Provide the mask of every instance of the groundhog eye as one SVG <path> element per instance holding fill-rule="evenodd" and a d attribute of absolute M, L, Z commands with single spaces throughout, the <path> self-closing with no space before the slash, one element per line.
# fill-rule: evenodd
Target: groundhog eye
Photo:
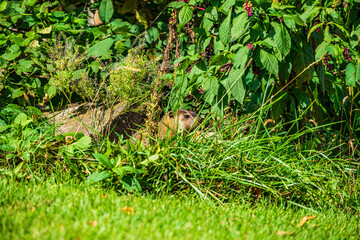
<path fill-rule="evenodd" d="M 185 113 L 184 118 L 189 118 L 190 116 L 186 114 Z"/>

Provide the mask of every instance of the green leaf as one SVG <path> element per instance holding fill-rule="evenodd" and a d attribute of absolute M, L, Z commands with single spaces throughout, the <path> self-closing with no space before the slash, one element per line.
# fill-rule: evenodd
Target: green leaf
<path fill-rule="evenodd" d="M 351 87 L 355 85 L 356 81 L 356 67 L 353 63 L 349 63 L 346 67 L 345 74 L 346 72 L 346 85 Z"/>
<path fill-rule="evenodd" d="M 266 51 L 262 49 L 260 51 L 260 60 L 263 65 L 266 69 L 268 71 L 272 74 L 273 74 L 277 77 L 278 77 L 279 67 L 278 61 L 274 55 L 269 53 Z"/>
<path fill-rule="evenodd" d="M 6 9 L 7 5 L 7 1 L 2 1 L 2 3 L 0 5 L 0 12 L 4 11 Z"/>
<path fill-rule="evenodd" d="M 100 65 L 99 61 L 93 61 L 90 65 L 91 68 L 93 72 L 97 73 L 99 70 Z"/>
<path fill-rule="evenodd" d="M 238 69 L 232 68 L 227 79 L 224 81 L 224 85 L 227 90 L 230 90 L 231 95 L 233 96 L 235 100 L 242 104 L 244 100 L 246 91 L 244 87 L 243 80 L 244 73 L 244 69 Z"/>
<path fill-rule="evenodd" d="M 18 57 L 21 53 L 20 48 L 18 45 L 14 44 L 9 48 L 8 48 L 4 54 L 0 56 L 4 59 L 9 61 L 13 60 Z"/>
<path fill-rule="evenodd" d="M 232 61 L 234 67 L 237 68 L 244 69 L 247 63 L 248 63 L 249 57 L 251 53 L 251 50 L 246 46 L 244 46 L 238 50 L 235 56 Z"/>
<path fill-rule="evenodd" d="M 323 22 L 318 24 L 317 24 L 312 27 L 309 31 L 307 37 L 308 42 L 309 40 L 309 39 L 312 33 L 316 30 L 322 27 L 323 26 L 325 22 Z"/>
<path fill-rule="evenodd" d="M 204 17 L 202 23 L 203 27 L 207 32 L 210 31 L 210 30 L 214 24 L 215 23 L 206 17 Z"/>
<path fill-rule="evenodd" d="M 220 26 L 219 31 L 219 35 L 220 39 L 225 46 L 229 41 L 230 37 L 231 17 L 231 14 L 229 14 L 224 20 Z"/>
<path fill-rule="evenodd" d="M 25 4 L 28 6 L 32 7 L 39 1 L 37 0 L 25 0 Z"/>
<path fill-rule="evenodd" d="M 16 118 L 15 117 L 14 123 L 17 124 L 21 125 L 25 123 L 27 120 L 28 119 L 26 114 L 24 113 L 19 113 Z"/>
<path fill-rule="evenodd" d="M 209 6 L 209 8 L 208 6 L 205 12 L 205 18 L 206 16 L 209 20 L 216 21 L 218 20 L 218 15 L 217 8 L 213 6 Z"/>
<path fill-rule="evenodd" d="M 99 11 L 99 15 L 100 19 L 103 23 L 107 23 L 112 17 L 114 12 L 113 3 L 112 5 L 112 0 L 102 0 L 100 4 Z"/>
<path fill-rule="evenodd" d="M 89 48 L 88 53 L 89 56 L 99 57 L 107 53 L 110 49 L 114 42 L 115 41 L 111 38 L 107 38 L 107 39 L 101 41 L 95 44 L 91 47 Z"/>
<path fill-rule="evenodd" d="M 82 150 L 84 150 L 88 149 L 91 145 L 91 138 L 88 136 L 84 136 L 82 137 L 77 141 L 75 143 L 71 144 L 73 147 L 78 148 Z"/>
<path fill-rule="evenodd" d="M 231 7 L 235 5 L 235 0 L 226 0 L 221 6 L 219 9 L 219 11 L 220 11 L 227 15 L 228 13 L 229 15 L 229 11 Z"/>
<path fill-rule="evenodd" d="M 32 70 L 33 62 L 34 61 L 22 59 L 19 62 L 20 68 L 17 69 L 23 72 L 30 72 Z"/>
<path fill-rule="evenodd" d="M 94 153 L 93 155 L 100 163 L 106 167 L 110 167 L 108 168 L 112 167 L 112 165 L 109 159 L 104 155 L 100 153 Z"/>
<path fill-rule="evenodd" d="M 21 169 L 24 163 L 25 162 L 20 162 L 22 163 L 18 164 L 14 170 L 14 173 L 16 176 Z"/>
<path fill-rule="evenodd" d="M 271 111 L 272 113 L 273 119 L 277 120 L 283 113 L 285 111 L 286 101 L 289 97 L 288 93 L 286 91 L 282 91 L 277 95 L 273 101 L 273 103 L 271 107 Z"/>
<path fill-rule="evenodd" d="M 85 183 L 88 184 L 90 184 L 101 181 L 112 176 L 112 173 L 108 171 L 103 171 L 99 173 L 94 173 L 88 176 L 88 177 Z"/>
<path fill-rule="evenodd" d="M 38 32 L 38 33 L 43 34 L 50 34 L 52 30 L 52 26 L 50 26 L 48 27 L 43 29 Z"/>
<path fill-rule="evenodd" d="M 250 23 L 249 18 L 246 12 L 243 12 L 234 18 L 233 21 L 231 31 L 231 41 L 235 41 L 236 40 L 243 35 L 247 31 L 249 27 L 251 22 Z"/>
<path fill-rule="evenodd" d="M 188 22 L 192 19 L 193 13 L 193 7 L 186 5 L 180 10 L 179 15 L 179 26 L 178 28 L 180 29 Z"/>
<path fill-rule="evenodd" d="M 184 2 L 179 2 L 173 1 L 174 2 L 170 2 L 168 5 L 168 7 L 172 7 L 176 9 L 180 8 L 186 5 L 186 3 Z"/>
<path fill-rule="evenodd" d="M 341 30 L 343 34 L 345 34 L 347 38 L 350 38 L 349 33 L 346 29 L 346 28 L 342 26 L 339 24 L 332 22 L 330 22 L 327 24 L 335 26 Z"/>
<path fill-rule="evenodd" d="M 54 97 L 56 94 L 56 87 L 52 85 L 49 85 L 46 90 L 47 95 L 48 93 L 48 98 L 50 99 Z"/>
<path fill-rule="evenodd" d="M 306 26 L 306 22 L 305 24 L 304 21 L 300 18 L 298 14 L 293 14 L 289 15 L 284 15 L 284 17 L 283 18 L 286 25 L 286 22 L 285 21 L 293 21 L 297 24 L 301 26 Z M 292 23 L 289 24 L 292 26 Z M 289 25 L 288 27 L 290 28 Z"/>
<path fill-rule="evenodd" d="M 296 27 L 296 23 L 294 19 L 290 16 L 292 15 L 284 15 L 283 18 L 284 22 L 287 27 L 293 31 L 294 31 Z"/>
<path fill-rule="evenodd" d="M 141 191 L 141 186 L 137 180 L 134 176 L 124 176 L 122 180 L 122 183 L 125 189 L 130 192 L 134 192 Z"/>
<path fill-rule="evenodd" d="M 328 51 L 327 49 L 329 45 L 329 43 L 325 41 L 324 41 L 316 48 L 315 53 L 315 59 L 316 61 L 324 57 L 325 55 Z"/>
<path fill-rule="evenodd" d="M 300 50 L 292 52 L 292 56 L 293 69 L 295 73 L 295 77 L 296 76 L 301 73 L 297 79 L 296 81 L 297 85 L 298 88 L 302 88 L 301 84 L 305 83 L 309 83 L 313 77 L 314 71 L 314 66 L 312 66 L 305 71 L 304 71 L 310 64 L 314 62 L 314 58 L 313 51 L 311 43 L 307 42 L 306 39 L 302 38 L 298 36 L 295 40 L 299 46 Z"/>
<path fill-rule="evenodd" d="M 203 87 L 204 91 L 204 100 L 211 105 L 213 102 L 217 94 L 218 94 L 219 84 L 217 77 L 213 76 L 212 76 L 205 80 Z"/>
<path fill-rule="evenodd" d="M 285 26 L 276 22 L 272 22 L 271 24 L 275 30 L 274 40 L 281 55 L 283 60 L 289 53 L 291 48 L 291 40 L 290 35 L 287 30 Z"/>
<path fill-rule="evenodd" d="M 358 60 L 357 65 L 357 69 L 356 78 L 356 82 L 359 82 L 360 80 L 360 65 Z"/>
<path fill-rule="evenodd" d="M 325 93 L 325 69 L 323 63 L 320 62 L 320 63 L 316 65 L 318 66 L 315 66 L 315 70 L 318 78 L 319 79 L 320 87 L 323 93 Z"/>
<path fill-rule="evenodd" d="M 160 156 L 159 154 L 155 154 L 153 155 L 152 155 L 147 159 L 141 162 L 141 164 L 146 165 L 146 166 L 151 163 L 156 162 L 157 158 L 158 160 Z"/>
<path fill-rule="evenodd" d="M 145 36 L 146 41 L 149 43 L 151 43 L 157 41 L 159 38 L 159 32 L 157 28 L 153 27 L 152 27 L 150 28 L 149 28 Z"/>
<path fill-rule="evenodd" d="M 121 179 L 125 176 L 126 172 L 123 168 L 124 167 L 120 167 L 116 168 L 112 168 L 112 171 L 118 175 L 119 179 Z"/>

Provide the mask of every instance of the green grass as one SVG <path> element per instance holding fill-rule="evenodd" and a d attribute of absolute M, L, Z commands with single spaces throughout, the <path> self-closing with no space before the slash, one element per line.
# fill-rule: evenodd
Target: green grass
<path fill-rule="evenodd" d="M 220 206 L 206 201 L 184 197 L 165 196 L 158 198 L 151 196 L 120 195 L 114 191 L 86 187 L 82 185 L 68 184 L 55 185 L 51 184 L 44 184 L 32 185 L 21 183 L 16 184 L 3 182 L 0 186 L 0 233 L 1 239 L 280 239 L 360 239 L 360 229 L 359 214 L 351 212 L 345 213 L 334 210 L 322 210 L 316 213 L 308 210 L 286 207 L 282 204 L 270 202 L 265 198 L 252 204 L 245 202 Z M 301 227 L 297 227 L 302 218 L 309 215 L 316 215 L 316 218 L 310 220 Z M 135 214 L 127 214 L 121 211 L 123 207 L 132 207 Z M 283 237 L 275 235 L 279 230 L 294 233 Z M 239 194 L 238 203 L 243 199 Z"/>

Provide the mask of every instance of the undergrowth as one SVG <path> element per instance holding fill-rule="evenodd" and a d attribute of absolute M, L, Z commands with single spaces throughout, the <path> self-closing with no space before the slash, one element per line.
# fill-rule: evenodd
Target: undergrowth
<path fill-rule="evenodd" d="M 265 198 L 309 209 L 321 209 L 334 207 L 348 211 L 359 210 L 359 167 L 355 150 L 349 158 L 346 147 L 339 144 L 339 139 L 334 138 L 329 126 L 319 126 L 306 129 L 299 129 L 293 133 L 286 131 L 283 124 L 272 126 L 265 124 L 264 117 L 259 113 L 248 118 L 244 118 L 233 124 L 227 124 L 218 119 L 212 119 L 213 127 L 204 128 L 206 121 L 193 132 L 184 137 L 178 135 L 168 140 L 154 139 L 148 147 L 139 142 L 119 139 L 117 144 L 105 138 L 101 141 L 94 141 L 80 133 L 72 134 L 53 135 L 55 127 L 35 115 L 29 114 L 31 108 L 23 110 L 11 104 L 1 111 L 2 122 L 0 141 L 1 177 L 7 182 L 20 181 L 42 182 L 50 177 L 61 183 L 66 178 L 76 179 L 87 184 L 99 184 L 103 187 L 112 187 L 121 192 L 146 192 L 161 196 L 171 194 L 196 196 L 203 199 L 221 204 L 245 199 L 252 202 Z M 213 132 L 212 136 L 203 138 L 204 132 Z"/>

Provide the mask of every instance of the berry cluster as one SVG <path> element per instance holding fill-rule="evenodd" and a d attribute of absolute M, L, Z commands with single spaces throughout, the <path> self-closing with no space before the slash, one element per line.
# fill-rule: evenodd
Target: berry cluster
<path fill-rule="evenodd" d="M 250 1 L 247 0 L 246 3 L 245 2 L 243 6 L 249 17 L 251 17 L 253 13 L 252 5 Z"/>
<path fill-rule="evenodd" d="M 334 0 L 333 4 L 332 5 L 333 10 L 334 9 L 339 5 L 341 1 L 339 0 Z"/>
<path fill-rule="evenodd" d="M 209 45 L 206 49 L 205 54 L 206 52 L 206 61 L 208 65 L 209 63 L 210 59 L 214 54 L 215 56 L 213 49 L 213 40 L 212 40 Z"/>
<path fill-rule="evenodd" d="M 252 71 L 255 76 L 256 76 L 260 75 L 261 71 L 262 70 L 258 67 L 257 67 L 255 63 L 253 61 L 252 67 Z"/>
<path fill-rule="evenodd" d="M 170 24 L 175 24 L 177 19 L 178 13 L 175 9 L 173 9 L 171 15 L 170 20 Z"/>
<path fill-rule="evenodd" d="M 348 48 L 346 47 L 344 47 L 344 52 L 343 53 L 346 60 L 351 61 L 352 60 L 350 56 L 349 55 Z"/>
<path fill-rule="evenodd" d="M 332 65 L 330 63 L 329 65 L 330 56 L 327 54 L 326 54 L 323 60 L 323 64 L 325 65 L 325 69 L 326 68 L 330 71 L 334 70 L 333 69 Z"/>
<path fill-rule="evenodd" d="M 203 92 L 203 87 L 200 87 L 199 93 L 202 94 Z"/>

